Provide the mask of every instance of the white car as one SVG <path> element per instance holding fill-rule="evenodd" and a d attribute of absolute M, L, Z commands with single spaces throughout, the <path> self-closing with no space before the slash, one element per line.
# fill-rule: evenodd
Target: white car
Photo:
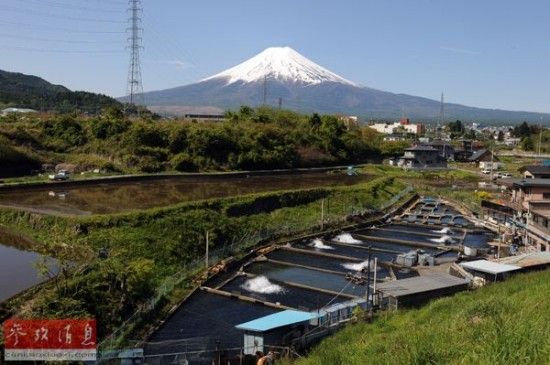
<path fill-rule="evenodd" d="M 489 169 L 484 169 L 481 171 L 482 173 L 487 175 L 491 173 L 491 170 Z"/>
<path fill-rule="evenodd" d="M 49 179 L 55 181 L 62 181 L 69 180 L 70 178 L 70 172 L 69 172 L 66 170 L 60 170 L 59 172 L 55 174 L 49 175 Z"/>
<path fill-rule="evenodd" d="M 513 176 L 509 173 L 502 173 L 501 176 L 501 178 L 510 178 Z"/>

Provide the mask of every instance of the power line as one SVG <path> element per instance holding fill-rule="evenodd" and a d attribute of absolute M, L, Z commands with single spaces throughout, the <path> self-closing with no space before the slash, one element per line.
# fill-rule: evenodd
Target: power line
<path fill-rule="evenodd" d="M 66 9 L 97 12 L 110 13 L 120 13 L 124 11 L 121 10 L 93 8 L 82 6 L 71 4 L 63 3 L 55 1 L 45 0 L 17 0 L 20 2 L 33 2 L 43 4 L 48 4 L 49 7 L 56 7 Z"/>
<path fill-rule="evenodd" d="M 53 49 L 49 49 L 29 47 L 18 46 L 2 45 L 0 44 L 1 49 L 6 49 L 20 51 L 25 51 L 45 53 L 55 53 L 78 54 L 107 54 L 124 53 L 120 50 L 71 50 Z"/>
<path fill-rule="evenodd" d="M 43 38 L 27 36 L 19 35 L 12 34 L 0 33 L 0 37 L 4 37 L 16 39 L 35 40 L 35 41 L 54 42 L 64 43 L 79 44 L 85 43 L 94 44 L 106 44 L 104 43 L 119 44 L 121 41 L 102 41 L 80 40 L 57 39 L 49 38 Z"/>
<path fill-rule="evenodd" d="M 100 19 L 86 18 L 67 16 L 55 14 L 34 10 L 15 7 L 12 6 L 0 5 L 0 8 L 4 10 L 18 13 L 27 14 L 32 14 L 47 17 L 58 19 L 63 19 L 73 21 L 93 22 L 100 23 L 124 24 L 124 22 L 114 20 Z"/>
<path fill-rule="evenodd" d="M 47 25 L 34 23 L 23 23 L 4 20 L 0 20 L 0 24 L 15 25 L 19 27 L 23 27 L 41 29 L 47 29 L 78 34 L 123 34 L 127 33 L 123 31 L 106 31 L 84 30 L 76 30 L 71 28 L 67 28 Z"/>

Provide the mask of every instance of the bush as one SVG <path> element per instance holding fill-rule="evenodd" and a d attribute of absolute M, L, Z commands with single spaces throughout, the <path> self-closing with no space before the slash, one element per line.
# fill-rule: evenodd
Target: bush
<path fill-rule="evenodd" d="M 195 163 L 190 155 L 186 153 L 179 153 L 172 158 L 171 162 L 172 168 L 177 171 L 184 172 L 194 172 L 198 171 L 198 167 Z"/>

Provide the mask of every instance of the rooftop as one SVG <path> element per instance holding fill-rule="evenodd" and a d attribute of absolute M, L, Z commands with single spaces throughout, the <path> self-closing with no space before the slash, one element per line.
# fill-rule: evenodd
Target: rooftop
<path fill-rule="evenodd" d="M 515 179 L 513 180 L 513 184 L 514 186 L 525 187 L 550 187 L 550 179 L 540 178 L 530 178 L 528 179 Z"/>
<path fill-rule="evenodd" d="M 237 325 L 236 328 L 256 332 L 265 332 L 274 329 L 290 325 L 305 322 L 318 318 L 320 314 L 293 310 L 285 310 L 273 314 L 258 318 L 248 322 Z"/>
<path fill-rule="evenodd" d="M 487 149 L 479 149 L 481 150 L 473 151 L 472 157 L 471 155 L 469 158 L 470 161 L 475 161 L 477 160 L 486 153 L 489 152 Z"/>
<path fill-rule="evenodd" d="M 475 260 L 477 261 L 464 262 L 459 265 L 464 268 L 495 275 L 497 274 L 509 272 L 521 269 L 521 266 L 503 264 L 496 262 L 485 260 Z"/>
<path fill-rule="evenodd" d="M 529 165 L 519 168 L 519 172 L 523 172 L 527 171 L 533 174 L 535 174 L 550 175 L 550 166 L 540 165 Z"/>
<path fill-rule="evenodd" d="M 534 252 L 516 256 L 512 256 L 499 259 L 499 263 L 506 264 L 511 264 L 519 266 L 524 268 L 542 265 L 550 265 L 550 252 Z"/>
<path fill-rule="evenodd" d="M 405 151 L 436 151 L 438 150 L 431 146 L 421 145 L 417 145 L 405 149 Z"/>
<path fill-rule="evenodd" d="M 377 289 L 386 294 L 393 297 L 399 297 L 426 292 L 468 284 L 468 280 L 456 277 L 446 273 L 433 273 L 429 275 L 391 281 L 377 285 Z"/>

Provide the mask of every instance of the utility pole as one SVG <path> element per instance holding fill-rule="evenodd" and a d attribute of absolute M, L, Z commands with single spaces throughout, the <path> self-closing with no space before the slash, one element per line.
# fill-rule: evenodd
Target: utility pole
<path fill-rule="evenodd" d="M 440 129 L 441 127 L 444 123 L 444 117 L 445 119 L 444 112 L 444 94 L 443 92 L 441 93 L 440 110 L 437 128 L 437 137 L 440 138 Z"/>
<path fill-rule="evenodd" d="M 324 203 L 325 199 L 323 198 L 321 201 L 321 231 L 325 230 L 324 229 Z"/>
<path fill-rule="evenodd" d="M 377 257 L 374 258 L 374 262 L 373 281 L 373 294 L 372 292 L 373 299 L 373 303 L 371 304 L 375 305 L 377 297 L 376 296 L 376 290 L 377 272 Z"/>
<path fill-rule="evenodd" d="M 206 231 L 205 244 L 205 267 L 207 271 L 209 267 L 209 233 L 210 232 Z"/>
<path fill-rule="evenodd" d="M 127 94 L 129 98 L 129 104 L 132 105 L 139 103 L 143 104 L 143 89 L 141 73 L 140 55 L 141 45 L 141 34 L 143 30 L 141 26 L 141 19 L 140 15 L 143 11 L 141 4 L 141 0 L 129 0 L 129 6 L 127 10 L 129 14 L 128 21 L 130 24 L 126 31 L 130 33 L 128 38 L 130 55 L 127 84 Z"/>
<path fill-rule="evenodd" d="M 367 269 L 368 267 L 367 276 L 367 294 L 366 292 L 367 298 L 367 302 L 369 305 L 369 311 L 372 310 L 372 301 L 370 289 L 370 279 L 371 275 L 370 275 L 372 267 L 371 263 L 372 251 L 372 246 L 371 244 L 368 248 L 368 262 Z"/>
<path fill-rule="evenodd" d="M 282 109 L 282 105 L 283 101 L 282 97 L 279 97 L 278 100 L 278 107 L 280 111 Z"/>
<path fill-rule="evenodd" d="M 542 135 L 543 130 L 542 123 L 542 116 L 540 117 L 539 130 L 539 140 L 538 153 L 540 159 L 541 153 Z"/>

